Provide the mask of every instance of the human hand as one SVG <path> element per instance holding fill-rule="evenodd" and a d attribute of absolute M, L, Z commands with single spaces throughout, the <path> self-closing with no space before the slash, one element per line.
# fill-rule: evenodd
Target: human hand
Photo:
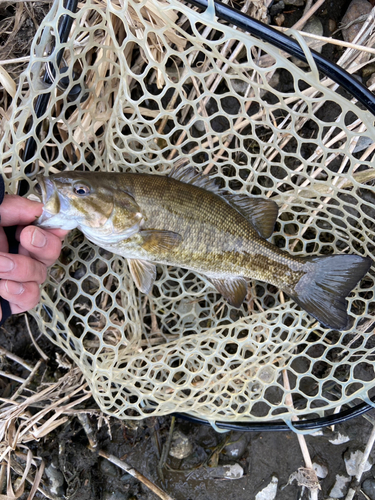
<path fill-rule="evenodd" d="M 43 204 L 13 195 L 7 195 L 0 207 L 0 254 L 0 296 L 9 301 L 11 313 L 19 313 L 35 307 L 40 297 L 39 285 L 45 281 L 47 273 L 47 267 L 53 264 L 57 259 L 61 250 L 61 241 L 68 232 L 60 229 L 52 230 L 45 230 L 31 225 L 42 212 Z M 3 228 L 7 226 L 17 226 L 16 239 L 20 242 L 18 254 L 9 254 L 8 240 Z M 2 317 L 2 311 L 0 311 L 0 321 Z"/>

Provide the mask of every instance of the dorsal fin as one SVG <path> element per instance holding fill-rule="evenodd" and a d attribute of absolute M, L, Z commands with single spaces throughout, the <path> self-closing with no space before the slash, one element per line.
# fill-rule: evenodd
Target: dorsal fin
<path fill-rule="evenodd" d="M 273 201 L 267 198 L 257 198 L 244 194 L 238 195 L 227 195 L 223 197 L 228 203 L 245 217 L 252 224 L 259 234 L 261 236 L 267 239 L 272 235 L 278 214 L 278 205 Z"/>
<path fill-rule="evenodd" d="M 272 234 L 278 214 L 278 205 L 273 201 L 267 198 L 256 198 L 246 194 L 233 195 L 226 194 L 216 183 L 214 179 L 197 171 L 192 167 L 178 166 L 180 167 L 174 167 L 168 176 L 185 183 L 190 184 L 206 189 L 220 196 L 225 201 L 245 217 L 254 227 L 261 237 L 268 239 Z"/>
<path fill-rule="evenodd" d="M 221 194 L 221 191 L 214 179 L 212 179 L 208 176 L 201 173 L 197 171 L 192 167 L 179 166 L 181 167 L 174 167 L 168 176 L 175 179 L 188 184 L 192 184 L 196 186 L 210 191 L 216 194 Z"/>

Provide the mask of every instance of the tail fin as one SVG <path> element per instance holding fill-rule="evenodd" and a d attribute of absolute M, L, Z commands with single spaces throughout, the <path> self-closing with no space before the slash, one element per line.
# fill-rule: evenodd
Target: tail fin
<path fill-rule="evenodd" d="M 346 298 L 351 291 L 364 276 L 368 272 L 373 262 L 371 258 L 354 255 L 332 255 L 332 256 L 308 258 L 306 261 L 307 272 L 300 280 L 295 287 L 295 294 L 292 295 L 293 300 L 314 317 L 325 327 L 340 330 L 345 329 L 348 325 L 349 318 L 347 312 L 347 303 Z"/>

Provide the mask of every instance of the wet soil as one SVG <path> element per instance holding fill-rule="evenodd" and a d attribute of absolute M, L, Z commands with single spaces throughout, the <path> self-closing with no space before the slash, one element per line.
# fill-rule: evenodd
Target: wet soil
<path fill-rule="evenodd" d="M 212 427 L 191 423 L 176 417 L 175 429 L 187 436 L 192 448 L 190 455 L 182 460 L 168 456 L 166 463 L 160 474 L 159 465 L 162 446 L 166 443 L 171 425 L 171 417 L 150 418 L 137 422 L 124 422 L 112 418 L 98 429 L 98 418 L 93 416 L 88 419 L 97 447 L 90 450 L 87 435 L 78 418 L 74 417 L 41 440 L 28 443 L 33 454 L 43 458 L 48 466 L 52 464 L 64 476 L 55 498 L 78 500 L 155 500 L 159 498 L 135 478 L 99 456 L 99 451 L 114 455 L 129 464 L 165 491 L 175 500 L 213 500 L 224 498 L 231 500 L 245 500 L 254 499 L 257 493 L 267 485 L 273 476 L 278 479 L 277 500 L 306 499 L 310 498 L 308 490 L 294 482 L 288 484 L 290 475 L 305 465 L 296 433 L 288 432 L 217 433 Z M 343 457 L 345 453 L 359 449 L 364 450 L 373 426 L 362 416 L 331 428 L 327 427 L 313 435 L 305 436 L 312 460 L 326 465 L 328 472 L 326 479 L 320 479 L 321 491 L 318 499 L 328 499 L 337 474 L 348 477 Z M 23 316 L 11 318 L 0 331 L 0 345 L 32 364 L 40 357 L 31 344 Z M 37 343 L 51 359 L 39 369 L 45 381 L 56 380 L 67 372 L 57 366 L 55 355 L 59 350 L 42 336 Z M 236 479 L 225 479 L 222 466 L 239 464 L 244 472 L 243 477 Z M 95 408 L 95 402 L 91 399 L 85 403 L 85 408 Z M 368 470 L 361 479 L 373 478 L 373 473 Z M 8 386 L 2 397 L 13 393 L 12 387 Z M 34 337 L 38 334 L 35 324 L 30 320 Z M 366 415 L 375 420 L 375 409 Z M 346 436 L 347 441 L 339 445 L 340 436 Z M 366 500 L 360 491 L 355 499 Z M 375 461 L 375 449 L 370 455 Z M 38 492 L 35 498 L 45 498 Z M 37 408 L 30 407 L 31 414 Z"/>

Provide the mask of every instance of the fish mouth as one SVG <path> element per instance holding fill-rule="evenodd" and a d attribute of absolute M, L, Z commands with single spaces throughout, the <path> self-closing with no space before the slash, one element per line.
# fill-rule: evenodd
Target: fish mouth
<path fill-rule="evenodd" d="M 54 184 L 51 180 L 46 177 L 42 175 L 37 175 L 36 178 L 38 182 L 35 188 L 38 195 L 42 198 L 42 202 L 43 204 L 47 204 L 50 199 L 54 197 L 53 196 L 56 192 L 56 190 Z"/>
<path fill-rule="evenodd" d="M 60 210 L 60 201 L 58 193 L 54 184 L 51 180 L 46 177 L 42 175 L 38 175 L 37 178 L 38 183 L 35 188 L 36 192 L 40 197 L 43 204 L 44 205 L 42 215 L 37 219 L 36 223 L 37 225 L 47 227 L 49 219 L 58 214 Z"/>

